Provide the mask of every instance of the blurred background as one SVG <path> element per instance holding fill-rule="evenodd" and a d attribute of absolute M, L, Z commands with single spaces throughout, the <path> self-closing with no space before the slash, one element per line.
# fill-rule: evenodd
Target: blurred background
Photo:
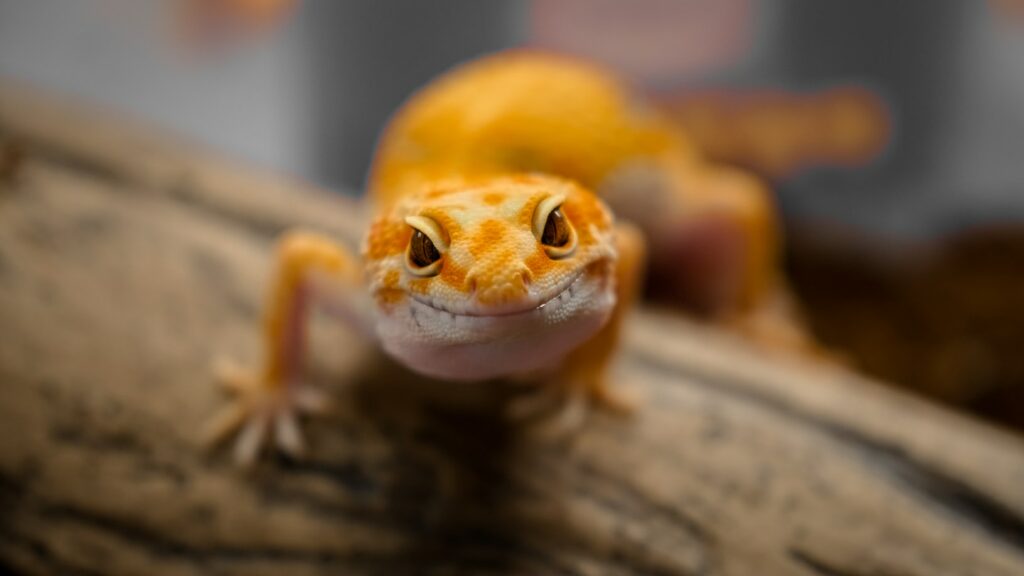
<path fill-rule="evenodd" d="M 15 80 L 119 110 L 227 154 L 312 181 L 343 194 L 359 195 L 378 133 L 390 115 L 412 91 L 452 65 L 501 48 L 526 45 L 582 55 L 610 65 L 648 94 L 709 157 L 757 172 L 774 186 L 787 228 L 786 268 L 815 335 L 861 370 L 1024 431 L 1024 1 L 913 0 L 899 3 L 799 0 L 519 0 L 366 1 L 294 0 L 0 0 L 0 79 Z"/>

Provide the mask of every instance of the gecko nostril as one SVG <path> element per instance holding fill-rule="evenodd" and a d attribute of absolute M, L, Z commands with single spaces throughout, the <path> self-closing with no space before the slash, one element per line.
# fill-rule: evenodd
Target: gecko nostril
<path fill-rule="evenodd" d="M 523 270 L 520 274 L 521 282 L 524 287 L 528 288 L 532 282 L 532 278 L 530 272 L 527 270 Z"/>
<path fill-rule="evenodd" d="M 477 290 L 477 282 L 475 278 L 470 278 L 467 282 L 467 293 L 471 296 L 475 294 Z"/>

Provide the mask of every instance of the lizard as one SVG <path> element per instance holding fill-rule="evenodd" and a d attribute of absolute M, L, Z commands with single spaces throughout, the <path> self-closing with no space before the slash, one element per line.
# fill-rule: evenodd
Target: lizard
<path fill-rule="evenodd" d="M 777 226 L 768 191 L 754 178 L 739 171 L 706 163 L 666 119 L 640 102 L 622 80 L 598 66 L 566 56 L 530 50 L 513 50 L 483 57 L 456 67 L 418 91 L 397 111 L 380 137 L 368 179 L 366 200 L 372 215 L 358 255 L 325 236 L 302 230 L 286 232 L 278 241 L 262 327 L 263 358 L 258 370 L 224 369 L 220 379 L 237 397 L 213 419 L 205 435 L 212 443 L 236 432 L 235 458 L 250 463 L 270 440 L 283 452 L 298 455 L 305 449 L 297 416 L 326 409 L 325 395 L 302 382 L 306 322 L 314 302 L 328 301 L 356 326 L 362 326 L 388 355 L 415 372 L 442 379 L 469 380 L 528 377 L 561 399 L 566 409 L 588 402 L 625 411 L 630 404 L 610 386 L 608 374 L 626 314 L 639 291 L 648 259 L 679 283 L 707 283 L 707 305 L 726 314 L 752 314 L 776 293 Z M 705 275 L 673 274 L 672 253 L 688 242 L 712 246 L 708 231 L 727 239 L 732 252 L 718 254 L 728 265 Z"/>

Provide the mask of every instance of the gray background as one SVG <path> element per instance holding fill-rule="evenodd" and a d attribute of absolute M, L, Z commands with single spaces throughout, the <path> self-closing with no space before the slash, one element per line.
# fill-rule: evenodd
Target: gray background
<path fill-rule="evenodd" d="M 528 41 L 529 2 L 452 0 L 426 2 L 305 0 L 294 17 L 275 32 L 204 58 L 180 48 L 167 28 L 173 2 L 114 0 L 0 0 L 0 77 L 13 78 L 120 109 L 235 156 L 300 176 L 341 191 L 359 192 L 378 131 L 391 111 L 415 88 L 440 71 L 472 56 Z M 894 238 L 925 237 L 975 223 L 1024 219 L 1024 25 L 991 10 L 987 3 L 952 0 L 921 0 L 902 2 L 818 2 L 814 0 L 778 0 L 753 3 L 751 52 L 730 68 L 674 80 L 678 85 L 813 88 L 843 81 L 860 81 L 883 92 L 897 116 L 897 137 L 885 157 L 866 169 L 817 169 L 779 187 L 788 217 L 840 223 Z"/>

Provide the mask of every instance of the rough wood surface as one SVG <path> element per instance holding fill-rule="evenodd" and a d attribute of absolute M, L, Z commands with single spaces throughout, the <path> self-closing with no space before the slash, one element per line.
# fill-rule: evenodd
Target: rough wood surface
<path fill-rule="evenodd" d="M 329 322 L 315 326 L 314 377 L 332 388 L 343 408 L 334 416 L 307 425 L 312 454 L 301 463 L 275 459 L 246 474 L 231 467 L 224 455 L 202 455 L 197 430 L 224 400 L 210 377 L 210 361 L 219 351 L 252 362 L 257 352 L 258 310 L 273 232 L 301 222 L 351 241 L 358 229 L 359 213 L 343 199 L 310 192 L 298 183 L 238 167 L 111 117 L 6 85 L 0 91 L 0 323 L 0 569 L 33 574 L 542 574 L 863 575 L 1024 575 L 1024 443 L 1021 439 L 834 368 L 763 357 L 724 335 L 660 311 L 643 310 L 634 317 L 617 374 L 623 387 L 642 397 L 642 409 L 633 420 L 593 414 L 582 432 L 568 439 L 525 438 L 494 418 L 496 407 L 479 388 L 423 381 L 381 360 Z"/>

